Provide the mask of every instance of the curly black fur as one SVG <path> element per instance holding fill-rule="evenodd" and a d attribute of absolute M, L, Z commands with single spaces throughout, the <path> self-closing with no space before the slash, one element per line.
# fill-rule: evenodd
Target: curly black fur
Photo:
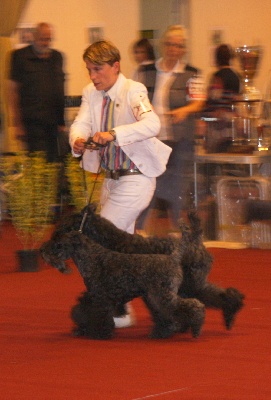
<path fill-rule="evenodd" d="M 92 295 L 88 292 L 84 292 L 78 299 L 79 303 L 72 307 L 71 314 L 72 319 L 76 325 L 73 331 L 74 336 L 83 336 L 94 339 L 109 339 L 113 337 L 114 325 L 112 307 L 108 306 L 104 303 L 100 308 L 92 299 Z"/>
<path fill-rule="evenodd" d="M 199 336 L 204 321 L 205 313 L 205 306 L 196 299 L 183 299 L 178 296 L 178 289 L 182 280 L 182 269 L 179 262 L 180 254 L 184 247 L 177 245 L 171 255 L 159 254 L 128 254 L 116 252 L 107 249 L 77 231 L 64 234 L 59 239 L 48 243 L 43 253 L 46 260 L 62 270 L 65 260 L 72 258 L 82 277 L 87 289 L 87 293 L 81 297 L 79 304 L 72 309 L 72 317 L 78 327 L 77 333 L 96 339 L 104 339 L 112 337 L 113 327 L 113 311 L 116 306 L 126 303 L 137 297 L 142 297 L 152 316 L 154 326 L 150 337 L 155 338 L 166 338 L 177 332 L 191 328 L 193 337 Z"/>
<path fill-rule="evenodd" d="M 52 241 L 57 241 L 67 232 L 80 229 L 84 213 L 86 217 L 82 230 L 84 234 L 106 248 L 123 253 L 152 254 L 171 254 L 176 245 L 183 243 L 179 261 L 182 268 L 183 276 L 179 289 L 179 295 L 184 298 L 196 298 L 208 307 L 221 309 L 223 314 L 225 325 L 228 330 L 232 327 L 236 314 L 243 306 L 244 295 L 234 288 L 230 288 L 224 289 L 208 281 L 208 276 L 212 266 L 213 259 L 211 255 L 205 247 L 202 241 L 202 232 L 200 220 L 196 212 L 192 210 L 188 215 L 190 223 L 190 227 L 183 222 L 180 225 L 180 231 L 186 235 L 185 245 L 183 239 L 180 240 L 169 237 L 163 238 L 152 237 L 144 238 L 139 235 L 132 235 L 117 228 L 109 221 L 103 218 L 95 213 L 95 205 L 91 204 L 80 213 L 72 215 L 64 220 L 56 229 L 51 238 Z M 65 271 L 65 263 L 63 262 L 62 266 Z M 53 258 L 50 263 L 54 265 Z M 45 242 L 43 249 L 47 246 Z M 228 293 L 232 293 L 230 297 Z M 235 306 L 231 306 L 234 302 Z"/>
<path fill-rule="evenodd" d="M 106 248 L 117 252 L 133 254 L 133 253 L 142 254 L 171 254 L 175 247 L 176 240 L 168 237 L 164 238 L 159 238 L 155 237 L 145 238 L 137 234 L 133 235 L 117 228 L 116 226 L 106 219 L 95 213 L 97 207 L 93 204 L 91 204 L 80 212 L 74 214 L 65 218 L 57 227 L 50 240 L 56 240 L 65 233 L 72 231 L 79 231 L 85 211 L 87 213 L 84 225 L 83 224 L 82 233 Z"/>
<path fill-rule="evenodd" d="M 191 226 L 190 235 L 186 240 L 190 243 L 182 255 L 183 281 L 179 289 L 179 295 L 187 298 L 196 298 L 202 302 L 207 307 L 221 309 L 223 314 L 224 322 L 227 329 L 231 329 L 237 313 L 243 306 L 244 295 L 235 288 L 222 288 L 208 281 L 208 276 L 212 267 L 213 258 L 204 245 L 202 239 L 202 231 L 199 218 L 196 212 L 190 212 L 189 217 Z"/>

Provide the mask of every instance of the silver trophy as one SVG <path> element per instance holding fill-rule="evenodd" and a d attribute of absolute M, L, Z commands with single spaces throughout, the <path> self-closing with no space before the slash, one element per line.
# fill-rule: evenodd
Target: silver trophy
<path fill-rule="evenodd" d="M 253 82 L 254 77 L 258 69 L 260 60 L 262 56 L 263 50 L 261 46 L 249 46 L 245 45 L 236 48 L 235 51 L 239 60 L 240 66 L 242 73 L 242 78 L 243 83 L 242 92 L 242 99 L 245 101 L 254 101 L 261 100 L 262 97 L 259 90 L 254 87 Z"/>
<path fill-rule="evenodd" d="M 251 149 L 257 150 L 259 147 L 260 118 L 262 110 L 262 96 L 259 90 L 255 88 L 253 80 L 258 70 L 261 57 L 262 57 L 263 50 L 261 46 L 249 46 L 246 45 L 235 48 L 235 52 L 239 60 L 242 77 L 241 95 L 236 98 L 235 107 L 236 115 L 233 119 L 233 140 L 235 145 L 247 145 L 251 146 Z"/>

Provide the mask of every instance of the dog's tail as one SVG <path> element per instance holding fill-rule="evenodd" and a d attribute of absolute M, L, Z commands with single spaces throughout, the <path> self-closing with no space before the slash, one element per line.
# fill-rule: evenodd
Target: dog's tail
<path fill-rule="evenodd" d="M 191 210 L 188 214 L 188 218 L 190 223 L 191 233 L 191 240 L 194 242 L 202 243 L 202 236 L 203 230 L 201 226 L 201 221 L 196 210 Z"/>
<path fill-rule="evenodd" d="M 197 245 L 202 245 L 202 235 L 203 231 L 201 225 L 201 221 L 196 210 L 191 210 L 188 214 L 189 226 L 182 218 L 179 222 L 179 226 L 182 234 L 181 247 L 182 254 L 184 254 L 185 250 L 190 247 L 189 246 L 191 242 Z"/>
<path fill-rule="evenodd" d="M 191 230 L 187 223 L 182 219 L 179 221 L 179 225 L 182 236 L 179 249 L 181 257 L 182 259 L 182 256 L 188 247 L 191 240 Z"/>

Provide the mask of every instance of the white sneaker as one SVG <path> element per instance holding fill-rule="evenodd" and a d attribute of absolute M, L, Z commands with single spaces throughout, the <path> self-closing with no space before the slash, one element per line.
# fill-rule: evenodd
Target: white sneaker
<path fill-rule="evenodd" d="M 134 325 L 135 325 L 135 318 L 133 310 L 130 304 L 129 304 L 125 307 L 127 307 L 127 314 L 124 315 L 119 317 L 114 317 L 115 328 L 123 328 L 130 327 Z"/>

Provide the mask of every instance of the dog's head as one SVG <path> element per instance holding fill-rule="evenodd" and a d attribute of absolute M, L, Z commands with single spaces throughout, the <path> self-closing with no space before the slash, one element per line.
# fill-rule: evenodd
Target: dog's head
<path fill-rule="evenodd" d="M 40 251 L 42 257 L 45 261 L 47 263 L 58 269 L 61 273 L 67 273 L 71 270 L 67 266 L 65 262 L 67 260 L 71 257 L 71 250 L 72 250 L 68 239 L 63 235 L 62 239 L 58 240 L 50 240 L 46 242 L 41 246 Z"/>
<path fill-rule="evenodd" d="M 56 268 L 60 271 L 66 273 L 70 271 L 65 262 L 65 261 L 74 256 L 78 259 L 82 259 L 88 256 L 89 245 L 93 242 L 86 236 L 78 231 L 70 231 L 57 238 L 52 239 L 46 242 L 41 246 L 40 251 L 43 258 L 46 262 Z"/>

